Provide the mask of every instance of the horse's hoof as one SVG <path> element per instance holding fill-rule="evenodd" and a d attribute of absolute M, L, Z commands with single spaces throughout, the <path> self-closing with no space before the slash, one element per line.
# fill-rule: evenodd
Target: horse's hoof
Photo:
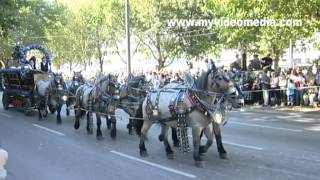
<path fill-rule="evenodd" d="M 199 149 L 199 153 L 206 153 L 207 151 L 205 147 L 206 146 L 200 146 Z"/>
<path fill-rule="evenodd" d="M 174 153 L 173 152 L 169 152 L 168 154 L 167 152 L 167 159 L 173 160 L 174 158 Z"/>
<path fill-rule="evenodd" d="M 131 129 L 129 129 L 128 133 L 130 134 L 128 135 L 133 135 L 133 130 Z"/>
<path fill-rule="evenodd" d="M 74 127 L 75 129 L 79 129 L 80 125 L 80 123 L 79 122 L 75 122 Z"/>
<path fill-rule="evenodd" d="M 110 130 L 111 129 L 111 125 L 107 125 L 107 129 Z"/>
<path fill-rule="evenodd" d="M 147 152 L 148 151 L 140 151 L 140 156 L 143 157 L 148 157 L 149 156 Z"/>
<path fill-rule="evenodd" d="M 158 137 L 159 141 L 162 142 L 164 138 L 164 135 L 160 134 Z"/>
<path fill-rule="evenodd" d="M 62 122 L 61 120 L 57 120 L 57 124 L 59 125 L 63 123 Z"/>
<path fill-rule="evenodd" d="M 97 135 L 97 137 L 96 137 L 98 141 L 103 140 L 103 136 L 101 135 Z"/>
<path fill-rule="evenodd" d="M 227 153 L 219 153 L 220 158 L 223 159 L 227 159 L 228 157 L 227 158 Z"/>
<path fill-rule="evenodd" d="M 195 161 L 195 166 L 199 168 L 204 168 L 204 164 L 205 166 L 204 161 Z"/>

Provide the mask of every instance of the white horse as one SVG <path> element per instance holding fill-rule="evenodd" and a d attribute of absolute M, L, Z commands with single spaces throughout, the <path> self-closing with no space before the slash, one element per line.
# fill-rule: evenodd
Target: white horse
<path fill-rule="evenodd" d="M 87 132 L 92 135 L 93 131 L 93 121 L 92 114 L 95 113 L 97 121 L 97 129 L 96 136 L 98 140 L 103 138 L 101 130 L 101 115 L 104 113 L 109 114 L 106 116 L 107 124 L 111 124 L 111 137 L 114 138 L 116 137 L 116 119 L 114 115 L 118 100 L 116 96 L 117 92 L 117 84 L 114 76 L 110 75 L 105 76 L 100 74 L 96 79 L 96 83 L 94 85 L 84 84 L 79 87 L 76 92 L 75 117 L 75 121 L 74 128 L 77 129 L 80 127 L 80 119 L 87 111 Z"/>
<path fill-rule="evenodd" d="M 65 103 L 67 99 L 67 95 L 66 86 L 61 73 L 56 74 L 52 73 L 51 75 L 51 79 L 49 80 L 40 80 L 36 82 L 36 94 L 38 97 L 39 103 L 38 101 L 39 120 L 40 120 L 47 115 L 47 106 L 48 106 L 51 113 L 53 113 L 57 110 L 57 123 L 61 125 L 61 117 L 60 113 L 62 107 Z"/>
<path fill-rule="evenodd" d="M 235 89 L 233 84 L 222 70 L 215 70 L 204 72 L 196 81 L 196 89 L 181 84 L 171 83 L 166 86 L 162 89 L 149 93 L 143 102 L 139 109 L 139 117 L 144 119 L 135 121 L 135 128 L 140 137 L 140 142 L 139 147 L 141 156 L 148 156 L 144 141 L 146 140 L 148 131 L 154 123 L 161 123 L 162 131 L 159 139 L 163 141 L 168 159 L 173 158 L 173 152 L 168 142 L 168 131 L 169 127 L 178 127 L 178 134 L 180 137 L 180 141 L 182 148 L 186 148 L 188 143 L 187 138 L 187 127 L 192 127 L 193 144 L 194 150 L 193 157 L 198 167 L 203 167 L 203 162 L 200 153 L 205 153 L 212 144 L 213 140 L 212 128 L 214 132 L 217 144 L 219 154 L 221 158 L 226 158 L 226 152 L 222 143 L 220 127 L 222 122 L 214 119 L 217 110 L 219 110 L 226 98 L 230 92 L 230 89 Z M 200 137 L 202 130 L 207 138 L 207 142 L 205 146 L 200 146 Z"/>

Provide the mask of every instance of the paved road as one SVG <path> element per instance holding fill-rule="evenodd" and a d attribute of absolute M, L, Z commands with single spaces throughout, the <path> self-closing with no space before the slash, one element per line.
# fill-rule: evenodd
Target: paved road
<path fill-rule="evenodd" d="M 219 159 L 215 144 L 204 157 L 206 163 L 204 168 L 195 168 L 192 153 L 181 154 L 175 149 L 175 160 L 166 159 L 163 145 L 157 139 L 160 128 L 155 125 L 151 130 L 147 144 L 150 157 L 146 158 L 139 158 L 138 147 L 138 136 L 128 134 L 125 127 L 127 122 L 123 119 L 118 121 L 118 135 L 116 140 L 112 140 L 103 122 L 104 139 L 98 142 L 94 135 L 87 135 L 83 121 L 79 130 L 73 130 L 73 116 L 67 117 L 63 114 L 63 125 L 57 125 L 54 116 L 50 115 L 46 121 L 38 121 L 36 112 L 32 117 L 26 117 L 23 113 L 11 108 L 7 111 L 0 107 L 0 145 L 9 152 L 9 161 L 7 165 L 8 175 L 7 180 L 67 180 L 136 179 L 142 180 L 157 179 L 224 179 L 228 180 L 239 179 L 311 179 L 320 179 L 320 120 L 317 114 L 310 115 L 298 113 L 237 111 L 229 112 L 229 121 L 223 130 L 223 139 L 229 157 L 226 161 Z M 124 115 L 120 110 L 117 114 Z"/>

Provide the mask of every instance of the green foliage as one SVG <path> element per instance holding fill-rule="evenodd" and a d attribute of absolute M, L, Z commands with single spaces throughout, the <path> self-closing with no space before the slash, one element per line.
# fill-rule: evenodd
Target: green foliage
<path fill-rule="evenodd" d="M 157 60 L 161 69 L 176 59 L 181 58 L 193 59 L 206 54 L 216 53 L 225 48 L 238 48 L 250 52 L 257 51 L 261 53 L 271 52 L 274 56 L 279 57 L 289 45 L 290 38 L 294 40 L 311 37 L 315 32 L 320 31 L 320 0 L 160 0 L 130 0 L 130 13 L 132 39 L 139 41 L 137 50 L 146 54 L 148 58 Z M 33 43 L 45 44 L 53 55 L 55 65 L 80 63 L 84 64 L 93 59 L 98 59 L 101 67 L 105 61 L 104 57 L 106 49 L 118 48 L 118 45 L 125 39 L 125 23 L 124 0 L 79 0 L 75 1 L 65 0 L 57 0 L 53 1 L 43 0 L 0 0 L 0 59 L 8 59 L 12 52 L 12 46 L 16 43 L 26 44 Z M 227 27 L 217 26 L 210 29 L 206 27 L 169 27 L 167 23 L 171 19 L 225 19 L 223 18 L 236 19 L 301 19 L 304 24 L 300 27 Z"/>

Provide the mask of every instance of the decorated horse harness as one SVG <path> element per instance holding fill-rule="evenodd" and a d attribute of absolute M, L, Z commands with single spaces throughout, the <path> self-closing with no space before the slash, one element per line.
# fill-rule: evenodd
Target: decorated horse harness
<path fill-rule="evenodd" d="M 152 91 L 147 94 L 147 102 L 146 110 L 148 119 L 150 120 L 154 119 L 163 124 L 172 121 L 177 120 L 177 133 L 180 143 L 179 151 L 185 153 L 190 151 L 187 128 L 187 121 L 186 117 L 194 111 L 197 111 L 211 119 L 219 124 L 223 123 L 224 126 L 227 122 L 228 119 L 224 118 L 226 107 L 224 103 L 227 99 L 225 94 L 209 92 L 201 91 L 195 89 L 189 88 L 177 88 L 178 92 L 176 96 L 173 98 L 171 100 L 168 107 L 171 117 L 164 119 L 159 119 L 160 116 L 159 111 L 159 101 L 161 92 L 177 92 L 172 90 L 172 88 L 169 89 L 161 89 L 156 91 Z M 209 96 L 214 96 L 211 104 L 207 103 L 200 99 L 199 94 Z M 152 104 L 151 99 L 151 93 L 157 93 L 154 105 Z M 184 101 L 186 97 L 191 104 L 191 106 L 187 105 Z M 220 119 L 216 118 L 216 115 L 221 115 Z"/>

